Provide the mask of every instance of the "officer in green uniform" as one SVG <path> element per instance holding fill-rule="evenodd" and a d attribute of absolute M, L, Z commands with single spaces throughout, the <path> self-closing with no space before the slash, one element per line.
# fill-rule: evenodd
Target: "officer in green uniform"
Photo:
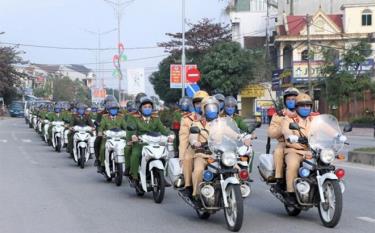
<path fill-rule="evenodd" d="M 62 113 L 62 107 L 60 103 L 56 104 L 54 108 L 54 112 L 47 114 L 47 118 L 51 123 L 55 121 L 64 121 L 64 115 Z M 52 140 L 52 131 L 53 125 L 51 124 L 48 129 L 48 134 L 50 143 Z"/>
<path fill-rule="evenodd" d="M 97 104 L 93 104 L 91 105 L 91 109 L 89 115 L 89 116 L 92 121 L 95 121 L 97 119 L 98 115 L 98 111 L 99 109 Z"/>
<path fill-rule="evenodd" d="M 131 178 L 136 182 L 139 180 L 138 173 L 143 145 L 139 142 L 137 136 L 145 134 L 149 132 L 159 132 L 163 135 L 167 136 L 171 133 L 168 128 L 163 125 L 159 118 L 157 114 L 153 114 L 154 106 L 153 101 L 149 98 L 145 96 L 140 99 L 138 110 L 138 114 L 134 115 L 131 119 L 129 117 L 128 124 L 128 128 L 127 135 L 128 141 L 132 141 L 132 146 L 130 158 L 130 174 Z M 173 138 L 171 135 L 168 140 L 169 142 L 173 142 Z M 128 158 L 129 153 L 124 155 Z"/>
<path fill-rule="evenodd" d="M 106 108 L 108 112 L 108 114 L 104 114 L 102 117 L 98 131 L 98 136 L 102 136 L 104 131 L 114 129 L 119 129 L 126 130 L 126 123 L 123 115 L 119 114 L 119 110 L 120 108 L 118 103 L 114 101 L 111 101 L 106 103 Z M 105 149 L 106 140 L 104 137 L 101 141 L 99 156 L 100 167 L 99 165 L 98 168 L 98 172 L 101 173 L 104 171 Z"/>
<path fill-rule="evenodd" d="M 68 134 L 68 154 L 69 152 L 72 156 L 73 150 L 73 137 L 75 132 L 73 131 L 73 127 L 76 126 L 89 126 L 94 127 L 94 125 L 91 120 L 88 114 L 86 114 L 87 108 L 88 107 L 84 104 L 80 103 L 77 106 L 77 113 L 73 115 L 69 125 L 70 126 L 70 130 Z"/>

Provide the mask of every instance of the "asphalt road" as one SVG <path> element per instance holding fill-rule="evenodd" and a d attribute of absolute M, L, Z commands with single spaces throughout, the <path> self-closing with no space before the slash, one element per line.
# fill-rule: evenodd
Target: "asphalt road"
<path fill-rule="evenodd" d="M 181 200 L 173 189 L 168 189 L 163 203 L 159 205 L 154 203 L 149 193 L 142 198 L 137 197 L 127 183 L 123 187 L 118 187 L 105 181 L 104 177 L 96 173 L 96 169 L 92 165 L 93 161 L 89 161 L 89 166 L 82 170 L 78 168 L 65 152 L 56 153 L 41 140 L 34 131 L 25 125 L 23 119 L 6 119 L 0 121 L 0 208 L 0 233 L 7 233 L 81 233 L 156 232 L 190 233 L 195 232 L 227 232 L 223 212 L 218 212 L 208 220 L 199 220 L 194 211 Z M 344 195 L 344 206 L 341 221 L 337 227 L 333 229 L 326 228 L 321 225 L 317 209 L 312 209 L 306 212 L 302 212 L 299 217 L 291 217 L 287 216 L 281 203 L 270 194 L 266 185 L 262 183 L 256 170 L 253 173 L 253 193 L 245 202 L 245 216 L 241 232 L 263 232 L 267 233 L 294 232 L 298 233 L 319 232 L 338 232 L 342 233 L 363 232 L 374 232 L 375 226 L 375 167 L 339 162 L 338 165 L 346 169 L 346 191 Z M 348 137 L 352 147 L 374 145 L 374 138 L 368 138 Z M 254 144 L 254 149 L 259 153 L 263 152 L 265 147 L 265 128 L 257 129 L 259 138 Z"/>

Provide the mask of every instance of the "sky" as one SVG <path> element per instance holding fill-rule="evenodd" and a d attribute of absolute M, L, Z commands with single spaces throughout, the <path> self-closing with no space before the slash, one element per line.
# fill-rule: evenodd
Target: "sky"
<path fill-rule="evenodd" d="M 14 43 L 81 48 L 98 48 L 98 36 L 87 31 L 103 32 L 117 28 L 117 22 L 113 8 L 104 0 L 0 0 L 0 32 L 6 32 L 0 36 L 0 43 Z M 159 63 L 165 54 L 162 48 L 154 48 L 134 50 L 129 48 L 144 47 L 156 47 L 157 43 L 168 40 L 166 32 L 181 32 L 181 14 L 182 0 L 135 0 L 123 10 L 123 16 L 121 20 L 121 40 L 125 47 L 125 52 L 129 61 L 124 63 L 125 68 L 146 68 L 146 75 L 156 70 Z M 62 50 L 26 47 L 19 47 L 26 53 L 21 56 L 32 63 L 53 64 L 85 64 L 88 68 L 96 69 L 97 52 L 89 50 Z M 208 18 L 218 22 L 228 23 L 228 19 L 223 12 L 226 1 L 214 0 L 186 0 L 186 17 L 188 22 L 194 23 L 203 18 Z M 107 86 L 113 86 L 117 87 L 118 83 L 112 76 L 112 58 L 115 52 L 114 50 L 101 51 L 101 61 L 108 64 L 102 64 L 100 75 Z M 112 32 L 101 36 L 101 48 L 114 48 L 117 43 L 117 31 Z M 152 87 L 147 85 L 148 91 L 152 91 Z M 142 58 L 155 57 L 148 59 Z"/>

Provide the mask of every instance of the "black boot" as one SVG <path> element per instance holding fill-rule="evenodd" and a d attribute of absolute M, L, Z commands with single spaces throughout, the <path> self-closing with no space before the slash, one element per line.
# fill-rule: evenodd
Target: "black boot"
<path fill-rule="evenodd" d="M 130 173 L 130 168 L 125 168 L 124 175 L 125 176 L 129 177 Z"/>
<path fill-rule="evenodd" d="M 283 179 L 281 178 L 276 178 L 276 182 L 275 187 L 274 185 L 276 191 L 280 193 L 284 191 L 285 189 L 285 184 Z"/>
<path fill-rule="evenodd" d="M 97 158 L 94 163 L 94 166 L 98 167 L 100 164 L 100 162 Z"/>
<path fill-rule="evenodd" d="M 297 204 L 296 195 L 294 192 L 288 192 L 286 196 L 286 200 L 289 205 L 295 205 Z"/>
<path fill-rule="evenodd" d="M 187 197 L 192 198 L 192 196 L 193 190 L 191 186 L 187 186 L 189 187 L 185 187 L 184 189 L 180 191 L 183 195 Z"/>

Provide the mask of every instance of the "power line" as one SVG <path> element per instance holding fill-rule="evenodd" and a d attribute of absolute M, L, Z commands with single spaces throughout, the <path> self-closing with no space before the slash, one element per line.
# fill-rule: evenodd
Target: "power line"
<path fill-rule="evenodd" d="M 16 46 L 21 47 L 27 47 L 40 48 L 49 49 L 68 50 L 77 50 L 96 51 L 100 50 L 103 51 L 109 51 L 107 50 L 114 51 L 118 49 L 118 48 L 98 48 L 78 47 L 66 47 L 60 46 L 42 45 L 30 44 L 18 43 L 4 42 L 0 42 L 0 44 Z M 128 47 L 124 49 L 129 50 L 144 50 L 151 49 L 162 48 L 158 46 L 139 46 L 137 47 Z"/>

